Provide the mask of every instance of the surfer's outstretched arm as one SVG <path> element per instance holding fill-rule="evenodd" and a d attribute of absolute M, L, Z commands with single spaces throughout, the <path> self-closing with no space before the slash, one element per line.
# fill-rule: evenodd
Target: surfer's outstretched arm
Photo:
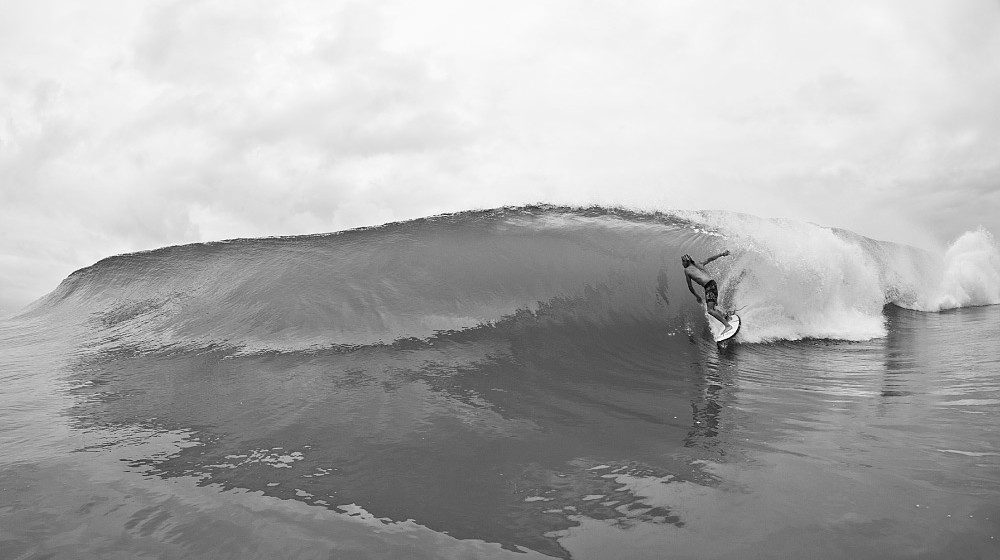
<path fill-rule="evenodd" d="M 702 262 L 702 265 L 706 265 L 715 260 L 724 256 L 728 256 L 730 255 L 730 251 L 728 250 L 723 251 L 725 252 L 720 253 L 709 258 Z"/>

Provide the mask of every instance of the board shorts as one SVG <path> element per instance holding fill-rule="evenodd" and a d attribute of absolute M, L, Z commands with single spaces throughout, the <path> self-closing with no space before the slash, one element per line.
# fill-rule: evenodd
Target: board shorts
<path fill-rule="evenodd" d="M 706 303 L 711 303 L 716 304 L 718 300 L 718 288 L 716 282 L 712 279 L 704 285 L 705 299 Z"/>

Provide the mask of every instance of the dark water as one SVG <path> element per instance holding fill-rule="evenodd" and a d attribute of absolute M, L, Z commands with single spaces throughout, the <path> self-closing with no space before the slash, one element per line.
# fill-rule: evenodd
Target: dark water
<path fill-rule="evenodd" d="M 703 219 L 594 209 L 526 208 L 454 215 L 332 235 L 185 246 L 108 259 L 76 273 L 19 317 L 0 324 L 0 443 L 0 558 L 541 558 L 997 558 L 1000 551 L 1000 306 L 915 311 L 948 298 L 977 305 L 992 292 L 976 282 L 942 283 L 955 274 L 922 252 L 820 228 L 730 216 Z M 683 252 L 702 258 L 725 246 L 735 254 L 718 268 L 723 305 L 741 309 L 745 324 L 734 344 L 718 348 L 677 264 Z"/>

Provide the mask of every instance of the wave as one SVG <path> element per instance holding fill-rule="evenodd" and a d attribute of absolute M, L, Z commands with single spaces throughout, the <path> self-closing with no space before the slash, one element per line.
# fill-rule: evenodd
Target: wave
<path fill-rule="evenodd" d="M 721 306 L 739 310 L 744 322 L 738 341 L 747 342 L 820 338 L 862 340 L 886 335 L 883 308 L 887 303 L 925 311 L 1000 303 L 1000 255 L 993 237 L 982 229 L 962 235 L 943 256 L 812 224 L 719 212 L 642 213 L 623 209 L 530 206 L 465 212 L 320 235 L 236 240 L 179 246 L 111 257 L 71 274 L 56 290 L 29 307 L 22 317 L 54 315 L 86 324 L 102 344 L 129 344 L 140 349 L 227 347 L 249 351 L 351 348 L 445 337 L 473 329 L 525 322 L 544 327 L 572 325 L 612 332 L 635 327 L 692 333 L 710 320 L 687 290 L 679 257 L 688 252 L 700 260 L 727 247 L 733 255 L 709 265 L 719 278 Z"/>

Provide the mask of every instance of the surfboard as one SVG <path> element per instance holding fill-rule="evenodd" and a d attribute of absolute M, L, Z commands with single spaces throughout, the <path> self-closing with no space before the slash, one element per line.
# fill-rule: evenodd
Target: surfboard
<path fill-rule="evenodd" d="M 734 324 L 734 328 L 725 334 L 725 336 L 720 336 L 720 334 L 724 328 L 722 324 L 713 318 L 711 319 L 712 325 L 712 333 L 716 342 L 722 342 L 730 339 L 739 332 L 741 325 L 741 318 L 735 313 L 730 316 L 730 323 Z"/>

